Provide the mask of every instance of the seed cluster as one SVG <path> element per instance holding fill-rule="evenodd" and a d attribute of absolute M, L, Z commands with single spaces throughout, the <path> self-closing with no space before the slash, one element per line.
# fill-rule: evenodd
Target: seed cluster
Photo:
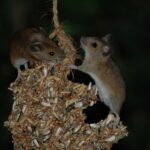
<path fill-rule="evenodd" d="M 11 84 L 9 89 L 13 92 L 14 101 L 11 114 L 9 117 L 8 121 L 5 122 L 5 126 L 9 128 L 12 134 L 13 138 L 14 148 L 17 150 L 86 150 L 111 149 L 112 144 L 117 142 L 124 137 L 127 136 L 127 131 L 125 126 L 120 123 L 117 127 L 112 127 L 112 122 L 110 116 L 104 120 L 94 124 L 89 124 L 85 123 L 86 117 L 82 110 L 93 105 L 97 102 L 97 91 L 96 87 L 91 85 L 87 86 L 83 84 L 74 83 L 68 80 L 67 76 L 70 71 L 69 69 L 61 64 L 58 64 L 52 67 L 50 64 L 38 63 L 40 64 L 36 64 L 35 68 L 25 70 L 21 74 L 21 81 L 19 82 L 16 81 Z"/>

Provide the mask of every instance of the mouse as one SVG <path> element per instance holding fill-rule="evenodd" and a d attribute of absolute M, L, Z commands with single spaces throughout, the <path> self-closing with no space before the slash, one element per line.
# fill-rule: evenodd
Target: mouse
<path fill-rule="evenodd" d="M 120 71 L 118 67 L 114 62 L 112 59 L 112 50 L 110 46 L 109 45 L 109 41 L 110 35 L 105 35 L 105 36 L 101 38 L 90 36 L 85 37 L 81 37 L 80 40 L 81 47 L 85 52 L 85 57 L 82 64 L 79 66 L 75 68 L 90 75 L 94 80 L 98 90 L 98 94 L 102 102 L 110 108 L 110 112 L 114 114 L 116 119 L 116 123 L 118 123 L 120 119 L 120 110 L 125 100 L 125 83 Z"/>
<path fill-rule="evenodd" d="M 64 51 L 57 46 L 57 44 L 50 39 L 49 38 L 44 29 L 45 28 L 39 27 L 28 27 L 30 28 L 25 28 L 18 31 L 14 33 L 10 42 L 10 60 L 12 64 L 18 71 L 18 75 L 16 79 L 20 79 L 20 75 L 21 71 L 20 67 L 23 65 L 26 70 L 28 67 L 28 62 L 32 64 L 38 61 L 54 63 L 63 61 L 64 57 L 65 59 L 65 55 Z"/>

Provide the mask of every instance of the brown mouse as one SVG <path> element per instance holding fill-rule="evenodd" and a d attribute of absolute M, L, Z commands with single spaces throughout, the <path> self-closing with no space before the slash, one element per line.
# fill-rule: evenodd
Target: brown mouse
<path fill-rule="evenodd" d="M 17 79 L 19 79 L 21 70 L 20 71 L 20 66 L 23 65 L 26 67 L 24 68 L 28 68 L 28 62 L 33 63 L 37 61 L 52 62 L 62 61 L 65 57 L 64 51 L 59 48 L 53 41 L 49 39 L 45 32 L 43 28 L 39 27 L 40 28 L 26 28 L 16 32 L 13 36 L 11 41 L 10 48 L 10 59 L 12 64 L 18 71 L 18 75 Z"/>
<path fill-rule="evenodd" d="M 82 37 L 80 40 L 81 46 L 85 52 L 85 57 L 83 61 L 82 65 L 77 68 L 78 69 L 90 75 L 95 81 L 98 91 L 100 98 L 110 109 L 116 116 L 119 122 L 119 118 L 120 120 L 119 114 L 120 110 L 125 99 L 125 84 L 121 74 L 116 64 L 112 61 L 111 56 L 111 49 L 109 45 L 108 44 L 108 35 L 106 35 L 106 36 L 100 39 L 101 38 L 93 37 Z"/>

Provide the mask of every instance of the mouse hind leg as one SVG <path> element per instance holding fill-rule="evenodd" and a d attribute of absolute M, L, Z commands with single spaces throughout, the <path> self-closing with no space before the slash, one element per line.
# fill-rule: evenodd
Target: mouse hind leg
<path fill-rule="evenodd" d="M 110 124 L 112 128 L 116 128 L 119 124 L 120 122 L 120 118 L 119 114 L 120 108 L 118 103 L 117 103 L 115 98 L 113 97 L 112 96 L 109 100 L 109 102 L 107 99 L 108 104 L 107 102 L 107 105 L 110 109 L 110 111 L 105 122 L 106 124 Z"/>

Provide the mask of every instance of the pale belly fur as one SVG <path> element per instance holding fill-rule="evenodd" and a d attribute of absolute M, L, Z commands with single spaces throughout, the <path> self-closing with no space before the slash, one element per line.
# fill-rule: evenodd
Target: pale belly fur
<path fill-rule="evenodd" d="M 88 74 L 93 78 L 98 89 L 98 91 L 101 101 L 103 101 L 106 105 L 111 107 L 112 104 L 111 104 L 109 91 L 107 89 L 104 84 L 102 80 L 98 78 L 95 74 L 91 73 Z"/>

